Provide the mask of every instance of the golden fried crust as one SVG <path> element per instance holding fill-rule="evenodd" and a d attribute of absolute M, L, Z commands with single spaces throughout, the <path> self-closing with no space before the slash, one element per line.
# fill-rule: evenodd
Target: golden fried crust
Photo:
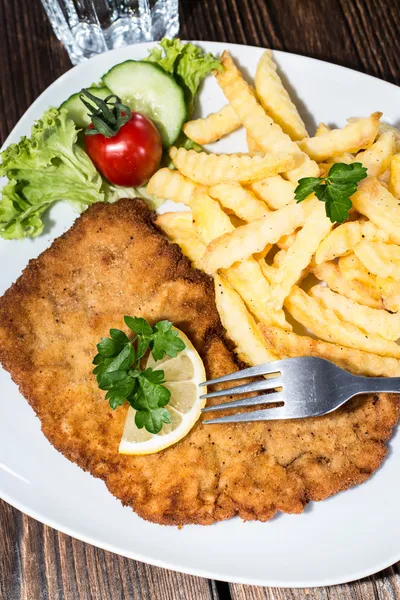
<path fill-rule="evenodd" d="M 19 279 L 0 300 L 0 359 L 41 420 L 43 431 L 51 443 L 69 459 L 105 482 L 110 492 L 145 518 L 158 523 L 180 525 L 191 523 L 207 524 L 239 514 L 244 519 L 268 520 L 278 511 L 300 514 L 308 500 L 320 500 L 367 479 L 379 466 L 387 451 L 385 445 L 399 417 L 398 403 L 389 395 L 362 397 L 332 415 L 309 420 L 204 426 L 199 422 L 182 442 L 155 455 L 136 457 L 118 455 L 118 448 L 127 408 L 110 409 L 91 372 L 96 343 L 113 327 L 124 329 L 123 315 L 140 315 L 152 322 L 168 318 L 189 336 L 205 361 L 208 377 L 215 377 L 239 368 L 238 363 L 224 342 L 222 329 L 215 305 L 212 280 L 192 267 L 176 245 L 169 244 L 153 224 L 151 214 L 141 200 L 122 200 L 113 205 L 98 204 L 88 209 L 67 233 L 60 237 L 38 259 L 31 261 Z"/>

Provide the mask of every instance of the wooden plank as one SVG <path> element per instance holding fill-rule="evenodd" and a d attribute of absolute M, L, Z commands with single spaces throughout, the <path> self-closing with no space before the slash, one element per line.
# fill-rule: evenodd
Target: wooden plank
<path fill-rule="evenodd" d="M 359 581 L 348 584 L 329 587 L 300 589 L 290 589 L 266 588 L 238 585 L 230 585 L 230 591 L 232 600 L 397 600 L 400 596 L 400 575 L 399 564 L 373 576 Z"/>
<path fill-rule="evenodd" d="M 137 598 L 141 600 L 186 600 L 190 599 L 203 600 L 224 600 L 218 598 L 216 590 L 207 579 L 186 575 L 140 563 L 99 549 L 58 532 L 21 513 L 0 500 L 0 600 L 129 600 Z"/>

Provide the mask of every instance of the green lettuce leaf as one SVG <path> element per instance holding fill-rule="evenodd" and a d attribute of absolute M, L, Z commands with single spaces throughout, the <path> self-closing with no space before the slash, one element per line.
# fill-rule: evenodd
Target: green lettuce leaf
<path fill-rule="evenodd" d="M 186 99 L 188 116 L 192 116 L 195 106 L 196 97 L 200 83 L 212 70 L 222 70 L 222 65 L 211 53 L 206 54 L 199 48 L 191 44 L 186 44 L 177 65 L 176 73 L 177 81 L 181 84 L 185 91 L 185 95 Z"/>
<path fill-rule="evenodd" d="M 69 200 L 79 210 L 84 210 L 90 203 L 106 201 L 103 188 L 103 180 L 85 151 L 76 144 L 78 131 L 73 121 L 67 117 L 67 110 L 51 108 L 33 125 L 30 138 L 23 137 L 18 144 L 12 144 L 1 153 L 0 176 L 7 176 L 10 181 L 3 187 L 0 205 L 0 235 L 6 239 L 20 239 L 24 237 L 35 237 L 43 231 L 44 224 L 41 217 L 46 210 L 58 200 Z"/>
<path fill-rule="evenodd" d="M 159 47 L 154 48 L 146 60 L 150 62 L 156 63 L 167 72 L 172 74 L 175 78 L 178 84 L 184 89 L 187 107 L 188 119 L 192 116 L 195 106 L 195 102 L 199 86 L 202 81 L 213 69 L 222 70 L 222 64 L 210 53 L 206 53 L 200 48 L 190 43 L 183 44 L 179 39 L 170 40 L 165 38 L 160 42 Z"/>
<path fill-rule="evenodd" d="M 173 39 L 163 38 L 158 45 L 161 47 L 156 47 L 151 50 L 149 56 L 144 60 L 156 63 L 168 73 L 174 74 L 175 64 L 178 58 L 182 53 L 185 45 L 178 39 Z"/>

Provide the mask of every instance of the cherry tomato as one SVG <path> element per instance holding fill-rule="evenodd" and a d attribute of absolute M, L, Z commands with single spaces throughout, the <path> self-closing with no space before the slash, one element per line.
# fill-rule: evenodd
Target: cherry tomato
<path fill-rule="evenodd" d="M 89 135 L 84 135 L 86 150 L 96 167 L 108 181 L 116 185 L 127 187 L 138 187 L 147 182 L 157 169 L 160 163 L 162 155 L 162 146 L 160 134 L 154 124 L 146 116 L 133 111 L 130 120 L 125 123 L 113 137 L 107 137 L 101 134 Z M 91 129 L 95 126 L 90 124 L 87 129 Z"/>

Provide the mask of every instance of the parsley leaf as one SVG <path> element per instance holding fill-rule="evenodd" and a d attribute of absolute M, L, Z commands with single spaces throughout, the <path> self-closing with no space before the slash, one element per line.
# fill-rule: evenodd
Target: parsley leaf
<path fill-rule="evenodd" d="M 124 319 L 126 325 L 134 332 L 141 336 L 152 336 L 152 328 L 144 318 L 138 317 L 133 317 L 125 316 Z"/>
<path fill-rule="evenodd" d="M 156 323 L 152 328 L 144 318 L 124 316 L 125 325 L 133 332 L 134 336 L 131 340 L 125 332 L 115 329 L 110 329 L 110 338 L 103 338 L 97 346 L 98 353 L 94 358 L 93 363 L 95 367 L 93 371 L 97 378 L 99 388 L 107 392 L 105 397 L 111 408 L 115 409 L 126 401 L 136 410 L 135 421 L 138 428 L 144 427 L 151 433 L 155 434 L 160 431 L 164 423 L 170 423 L 171 418 L 169 412 L 165 407 L 169 402 L 171 394 L 168 388 L 164 386 L 164 371 L 154 369 L 150 367 L 142 371 L 140 361 L 149 349 L 152 353 L 155 360 L 160 360 L 166 355 L 174 357 L 185 348 L 184 342 L 180 339 L 177 331 L 172 328 L 172 323 L 166 320 Z"/>
<path fill-rule="evenodd" d="M 160 384 L 154 383 L 150 381 L 142 375 L 139 379 L 139 384 L 141 388 L 144 397 L 145 397 L 148 408 L 156 408 L 165 406 L 170 401 L 171 392 L 164 386 Z"/>
<path fill-rule="evenodd" d="M 150 345 L 154 360 L 159 360 L 166 354 L 171 357 L 176 357 L 178 353 L 185 348 L 185 344 L 178 336 L 178 332 L 172 329 L 172 324 L 168 321 L 160 321 L 153 329 L 153 339 Z"/>
<path fill-rule="evenodd" d="M 349 164 L 341 163 L 336 163 L 331 166 L 328 176 L 329 180 L 333 183 L 352 183 L 356 184 L 367 176 L 367 168 L 362 166 L 362 163 L 357 162 Z"/>
<path fill-rule="evenodd" d="M 161 429 L 164 423 L 170 423 L 171 421 L 170 414 L 167 409 L 161 408 L 151 411 L 140 411 L 136 412 L 135 419 L 136 424 L 139 429 L 145 427 L 149 431 L 154 433 L 158 433 Z"/>
<path fill-rule="evenodd" d="M 146 378 L 149 381 L 153 383 L 159 384 L 164 382 L 164 371 L 160 370 L 154 370 L 151 368 L 149 368 L 142 372 L 142 377 Z"/>
<path fill-rule="evenodd" d="M 356 162 L 351 164 L 339 163 L 333 164 L 326 178 L 319 178 L 309 177 L 300 179 L 295 190 L 295 198 L 298 203 L 304 200 L 312 193 L 316 193 L 315 194 L 319 200 L 325 202 L 326 214 L 331 221 L 341 223 L 347 219 L 349 211 L 352 206 L 350 196 L 356 192 L 358 184 L 361 180 L 367 177 L 367 169 L 360 163 Z"/>
<path fill-rule="evenodd" d="M 309 195 L 317 190 L 317 188 L 321 186 L 321 179 L 314 177 L 307 177 L 299 180 L 298 185 L 295 190 L 295 198 L 298 203 L 306 199 Z"/>

